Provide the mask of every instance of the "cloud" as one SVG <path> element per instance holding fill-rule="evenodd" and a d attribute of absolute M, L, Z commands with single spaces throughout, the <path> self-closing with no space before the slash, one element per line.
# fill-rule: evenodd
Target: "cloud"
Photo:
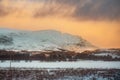
<path fill-rule="evenodd" d="M 62 5 L 62 6 L 65 5 L 69 5 L 71 8 L 71 6 L 74 7 L 74 10 L 72 14 L 71 13 L 71 17 L 81 20 L 91 20 L 89 19 L 94 20 L 120 20 L 120 0 L 55 0 L 55 2 L 56 2 Z"/>
<path fill-rule="evenodd" d="M 10 13 L 7 12 L 9 11 L 7 10 L 6 10 L 0 3 L 0 17 L 5 16 Z M 0 0 L 0 1 L 1 1 L 2 0 Z"/>
<path fill-rule="evenodd" d="M 82 6 L 77 6 L 73 15 L 73 17 L 75 17 L 79 19 L 85 19 L 100 20 L 106 19 L 109 20 L 119 20 L 120 18 L 120 7 L 119 3 L 120 5 L 120 0 L 98 0 L 100 1 L 96 0 L 90 0 L 92 1 L 83 5 L 85 6 L 80 7 Z"/>
<path fill-rule="evenodd" d="M 21 0 L 23 1 L 19 0 L 10 0 L 12 1 L 6 0 L 0 0 L 0 3 L 2 3 L 3 7 L 0 7 L 0 16 L 5 16 L 9 14 L 13 14 L 17 11 L 16 10 L 19 12 L 22 12 L 23 14 L 27 13 L 28 14 L 29 12 L 30 16 L 30 17 L 37 18 L 51 16 L 52 16 L 69 17 L 74 19 L 81 20 L 120 20 L 120 0 Z M 9 5 L 5 6 L 5 3 L 9 3 Z M 7 9 L 8 7 L 10 8 L 9 10 Z"/>

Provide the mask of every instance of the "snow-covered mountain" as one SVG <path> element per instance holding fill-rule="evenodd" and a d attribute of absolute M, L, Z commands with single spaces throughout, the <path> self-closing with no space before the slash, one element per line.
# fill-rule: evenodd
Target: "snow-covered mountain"
<path fill-rule="evenodd" d="M 72 34 L 62 33 L 58 31 L 53 30 L 49 30 L 33 31 L 24 31 L 20 30 L 8 29 L 1 28 L 0 31 L 0 49 L 13 50 L 30 50 L 34 51 L 49 50 L 58 50 L 62 49 L 73 50 L 84 48 L 94 48 L 94 46 L 90 43 L 82 38 L 78 36 L 70 35 Z"/>

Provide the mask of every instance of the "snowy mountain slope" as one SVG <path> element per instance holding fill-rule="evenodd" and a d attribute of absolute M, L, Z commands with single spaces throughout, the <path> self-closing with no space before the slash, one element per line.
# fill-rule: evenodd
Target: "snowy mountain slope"
<path fill-rule="evenodd" d="M 0 49 L 15 50 L 33 50 L 33 51 L 37 50 L 41 51 L 39 50 L 52 50 L 67 49 L 73 49 L 70 47 L 78 48 L 76 49 L 85 48 L 93 48 L 94 46 L 82 38 L 77 36 L 71 35 L 66 33 L 62 33 L 58 31 L 53 30 L 49 30 L 33 31 L 23 31 L 19 30 L 7 29 L 2 28 L 1 30 L 0 28 Z M 11 44 L 8 44 L 9 43 Z"/>

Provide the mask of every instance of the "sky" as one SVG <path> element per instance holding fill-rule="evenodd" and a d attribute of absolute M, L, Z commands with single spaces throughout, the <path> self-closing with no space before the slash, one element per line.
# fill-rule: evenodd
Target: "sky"
<path fill-rule="evenodd" d="M 87 40 L 93 44 L 99 47 L 106 48 L 120 48 L 120 4 L 120 0 L 0 0 L 0 28 L 9 28 L 27 30 L 33 30 L 31 31 L 37 30 L 41 30 L 50 29 L 57 30 L 62 32 L 80 36 Z"/>

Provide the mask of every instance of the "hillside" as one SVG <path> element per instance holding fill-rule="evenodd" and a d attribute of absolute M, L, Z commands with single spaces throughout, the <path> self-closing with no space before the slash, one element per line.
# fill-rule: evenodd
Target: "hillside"
<path fill-rule="evenodd" d="M 62 33 L 58 31 L 53 30 L 49 30 L 33 31 L 25 31 L 19 30 L 7 29 L 1 28 L 0 31 L 0 49 L 11 50 L 22 50 L 37 51 L 41 51 L 50 50 L 59 51 L 60 49 L 73 50 L 74 52 L 74 49 L 89 48 L 95 48 L 95 46 L 94 46 L 90 43 L 84 39 L 79 36 L 75 36 L 67 33 Z"/>

